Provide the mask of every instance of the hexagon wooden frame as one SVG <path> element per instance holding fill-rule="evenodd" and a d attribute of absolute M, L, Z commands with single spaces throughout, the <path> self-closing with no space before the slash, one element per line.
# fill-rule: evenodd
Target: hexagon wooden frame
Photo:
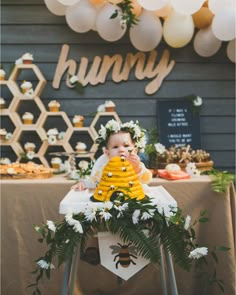
<path fill-rule="evenodd" d="M 75 132 L 87 132 L 93 141 L 93 143 L 88 153 L 80 154 L 75 157 L 84 158 L 89 158 L 94 159 L 94 156 L 97 151 L 98 145 L 94 142 L 98 134 L 95 127 L 101 117 L 113 117 L 116 121 L 121 122 L 120 118 L 116 112 L 97 112 L 89 127 L 74 127 L 66 113 L 61 111 L 59 112 L 48 112 L 40 98 L 40 96 L 46 84 L 46 80 L 37 66 L 35 64 L 23 65 L 15 65 L 15 66 L 8 80 L 0 81 L 0 85 L 7 85 L 13 95 L 12 100 L 8 108 L 0 110 L 0 116 L 6 115 L 10 117 L 15 127 L 12 138 L 7 141 L 0 141 L 0 145 L 10 145 L 14 151 L 18 156 L 18 160 L 20 160 L 19 154 L 24 152 L 24 150 L 20 143 L 21 134 L 25 131 L 35 131 L 38 135 L 42 143 L 38 151 L 35 155 L 42 163 L 45 166 L 49 167 L 50 165 L 45 157 L 48 147 L 53 145 L 48 144 L 46 131 L 43 126 L 48 117 L 53 116 L 61 116 L 67 127 L 63 139 L 58 141 L 54 146 L 62 146 L 67 153 L 73 153 L 74 150 L 70 143 L 71 138 Z M 22 94 L 16 82 L 18 77 L 23 70 L 29 70 L 29 69 L 33 70 L 39 81 L 34 91 L 34 96 L 30 98 Z M 22 102 L 28 100 L 34 100 L 40 111 L 40 115 L 35 123 L 31 125 L 24 125 L 21 120 L 17 112 L 18 105 Z"/>

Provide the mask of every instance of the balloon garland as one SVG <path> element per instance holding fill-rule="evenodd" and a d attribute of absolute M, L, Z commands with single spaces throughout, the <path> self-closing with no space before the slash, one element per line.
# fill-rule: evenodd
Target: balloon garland
<path fill-rule="evenodd" d="M 74 31 L 80 33 L 84 33 L 94 29 L 106 41 L 113 42 L 118 40 L 129 30 L 130 41 L 135 48 L 141 51 L 150 51 L 157 47 L 163 38 L 170 47 L 177 48 L 185 47 L 193 39 L 193 47 L 196 53 L 203 57 L 209 57 L 217 53 L 223 42 L 228 42 L 226 52 L 227 56 L 230 61 L 235 63 L 235 48 L 236 32 L 235 28 L 236 12 L 234 0 L 160 0 L 44 0 L 47 7 L 53 14 L 60 16 L 64 16 L 69 27 Z"/>

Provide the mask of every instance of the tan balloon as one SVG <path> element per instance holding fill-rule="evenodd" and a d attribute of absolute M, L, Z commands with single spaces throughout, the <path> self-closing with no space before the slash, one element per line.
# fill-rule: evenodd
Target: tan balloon
<path fill-rule="evenodd" d="M 122 2 L 124 0 L 111 0 L 107 1 L 113 4 L 118 4 Z"/>
<path fill-rule="evenodd" d="M 88 0 L 92 3 L 91 4 L 95 5 L 99 5 L 104 3 L 107 1 L 105 0 Z"/>
<path fill-rule="evenodd" d="M 170 14 L 172 10 L 172 7 L 170 3 L 169 4 L 162 8 L 155 11 L 154 10 L 155 15 L 157 15 L 159 17 L 168 17 Z"/>
<path fill-rule="evenodd" d="M 206 7 L 202 7 L 191 17 L 193 17 L 194 25 L 199 29 L 203 29 L 209 26 L 212 22 L 214 15 L 210 10 L 210 9 Z"/>
<path fill-rule="evenodd" d="M 133 14 L 136 14 L 134 15 L 138 16 L 140 15 L 142 11 L 142 7 L 138 2 L 137 0 L 131 0 L 132 2 L 131 4 L 132 8 L 131 10 Z"/>

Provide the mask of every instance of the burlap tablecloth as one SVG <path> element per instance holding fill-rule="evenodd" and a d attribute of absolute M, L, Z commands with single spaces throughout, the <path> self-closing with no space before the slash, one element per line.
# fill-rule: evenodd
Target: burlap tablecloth
<path fill-rule="evenodd" d="M 40 224 L 48 220 L 58 220 L 63 217 L 58 213 L 59 204 L 70 188 L 73 183 L 60 176 L 44 180 L 1 180 L 1 290 L 3 295 L 24 295 L 31 294 L 30 289 L 26 289 L 27 285 L 33 282 L 33 278 L 30 273 L 35 267 L 34 260 L 44 253 L 45 247 L 36 241 L 39 237 L 33 228 L 34 224 Z M 235 295 L 235 246 L 234 242 L 235 204 L 235 192 L 232 184 L 226 193 L 213 193 L 210 184 L 210 179 L 206 176 L 201 177 L 189 180 L 177 181 L 168 181 L 160 179 L 154 179 L 151 185 L 163 185 L 166 189 L 177 201 L 179 207 L 183 209 L 183 213 L 191 215 L 192 221 L 199 216 L 200 211 L 207 210 L 210 221 L 196 227 L 198 242 L 202 245 L 209 247 L 216 245 L 222 245 L 232 248 L 229 252 L 223 254 L 219 253 L 219 265 L 217 269 L 217 275 L 225 281 L 225 295 Z M 74 293 L 78 295 L 151 295 L 161 294 L 161 285 L 159 271 L 159 267 L 150 264 L 144 269 L 122 284 L 118 284 L 116 276 L 101 266 L 93 266 L 81 261 L 79 263 L 76 289 Z M 176 277 L 179 295 L 195 295 L 204 294 L 204 290 L 198 277 L 192 272 L 188 273 L 176 267 Z M 42 289 L 42 294 L 59 295 L 62 283 L 63 273 L 63 267 L 53 271 L 50 281 L 45 280 Z M 206 295 L 217 295 L 221 293 L 216 287 L 206 290 Z"/>

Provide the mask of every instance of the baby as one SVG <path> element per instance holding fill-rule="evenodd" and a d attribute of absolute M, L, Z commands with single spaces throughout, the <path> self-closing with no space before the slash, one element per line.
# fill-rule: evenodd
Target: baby
<path fill-rule="evenodd" d="M 131 163 L 141 183 L 148 184 L 152 179 L 152 174 L 139 159 L 138 151 L 144 148 L 145 144 L 144 131 L 137 124 L 132 121 L 122 124 L 121 124 L 114 120 L 109 120 L 105 126 L 102 125 L 99 131 L 99 136 L 96 141 L 103 149 L 104 154 L 98 158 L 93 167 L 90 178 L 81 180 L 70 189 L 81 191 L 87 189 L 87 188 L 94 189 L 101 178 L 104 166 L 106 166 L 110 159 L 117 156 L 124 157 Z M 81 253 L 80 259 L 90 264 L 95 265 L 100 264 L 100 259 L 97 238 L 90 238 L 87 242 L 87 248 L 84 253 Z"/>
<path fill-rule="evenodd" d="M 139 125 L 132 121 L 124 124 L 120 124 L 114 120 L 110 120 L 106 125 L 101 127 L 97 141 L 103 148 L 104 154 L 96 161 L 92 170 L 90 178 L 79 181 L 76 185 L 72 186 L 72 189 L 80 191 L 90 188 L 92 189 L 95 188 L 101 177 L 103 169 L 112 157 L 120 156 L 125 157 L 132 165 L 139 178 L 140 182 L 146 184 L 150 182 L 152 178 L 152 174 L 145 166 L 140 160 L 138 153 L 139 149 L 144 148 L 144 132 L 140 129 Z"/>

